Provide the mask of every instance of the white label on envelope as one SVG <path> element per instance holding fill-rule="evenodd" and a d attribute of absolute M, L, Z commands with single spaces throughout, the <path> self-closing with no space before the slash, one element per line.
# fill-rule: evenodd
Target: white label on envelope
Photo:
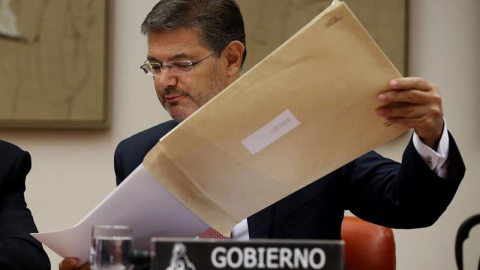
<path fill-rule="evenodd" d="M 288 109 L 282 113 L 270 122 L 260 129 L 242 141 L 242 144 L 254 155 L 292 130 L 300 124 L 300 123 Z"/>

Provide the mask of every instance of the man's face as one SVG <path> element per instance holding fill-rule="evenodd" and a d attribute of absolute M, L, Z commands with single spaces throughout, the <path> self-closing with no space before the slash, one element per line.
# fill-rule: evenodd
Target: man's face
<path fill-rule="evenodd" d="M 162 71 L 160 75 L 154 77 L 154 83 L 157 95 L 161 103 L 174 120 L 181 122 L 216 95 L 228 85 L 228 81 L 225 68 L 222 64 L 222 57 L 218 58 L 212 55 L 195 66 L 189 73 L 182 75 L 177 75 L 167 68 Z M 170 62 L 191 60 L 193 62 L 200 60 L 213 53 L 201 43 L 198 31 L 195 29 L 183 29 L 169 32 L 153 32 L 148 35 L 148 58 L 150 62 L 156 62 L 166 64 Z"/>

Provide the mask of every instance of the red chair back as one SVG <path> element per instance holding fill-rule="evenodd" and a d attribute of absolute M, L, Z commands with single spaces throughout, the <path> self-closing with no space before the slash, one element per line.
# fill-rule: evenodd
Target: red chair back
<path fill-rule="evenodd" d="M 345 242 L 345 265 L 347 270 L 395 270 L 396 266 L 395 243 L 392 229 L 373 224 L 362 220 L 356 217 L 345 217 L 342 224 L 342 231 L 341 229 L 342 238 Z"/>

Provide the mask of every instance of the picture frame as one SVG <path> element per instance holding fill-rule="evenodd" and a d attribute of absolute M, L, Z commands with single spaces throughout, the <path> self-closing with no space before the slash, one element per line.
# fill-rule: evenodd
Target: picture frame
<path fill-rule="evenodd" d="M 43 128 L 105 128 L 109 126 L 109 100 L 107 77 L 108 17 L 109 0 L 38 0 L 34 1 L 20 0 L 0 0 L 0 4 L 3 10 L 0 14 L 0 83 L 0 127 Z"/>
<path fill-rule="evenodd" d="M 237 0 L 244 17 L 247 40 L 247 56 L 243 71 L 248 70 L 279 46 L 331 4 L 333 0 Z M 377 43 L 397 68 L 404 76 L 408 75 L 408 14 L 409 0 L 345 0 L 345 2 Z"/>

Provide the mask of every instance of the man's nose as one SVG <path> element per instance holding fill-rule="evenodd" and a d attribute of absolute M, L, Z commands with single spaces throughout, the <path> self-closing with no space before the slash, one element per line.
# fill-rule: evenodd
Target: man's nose
<path fill-rule="evenodd" d="M 155 76 L 155 79 L 161 88 L 165 89 L 176 85 L 177 83 L 177 77 L 170 69 L 166 68 L 162 70 L 162 71 L 159 75 Z"/>

